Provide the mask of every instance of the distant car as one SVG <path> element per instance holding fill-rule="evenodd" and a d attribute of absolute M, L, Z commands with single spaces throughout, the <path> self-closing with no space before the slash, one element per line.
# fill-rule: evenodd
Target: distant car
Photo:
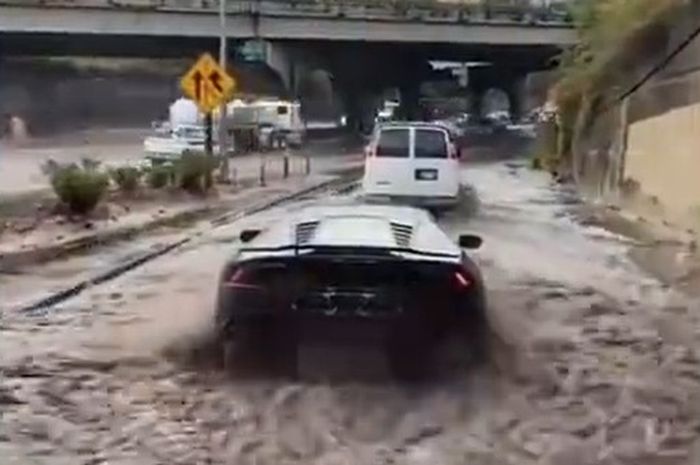
<path fill-rule="evenodd" d="M 413 207 L 358 204 L 307 207 L 295 215 L 261 230 L 247 230 L 240 233 L 243 245 L 225 265 L 219 281 L 216 315 L 216 326 L 223 343 L 224 359 L 233 369 L 251 361 L 270 363 L 287 374 L 296 372 L 298 348 L 304 343 L 327 344 L 377 344 L 383 348 L 396 375 L 409 377 L 426 375 L 436 348 L 452 335 L 461 338 L 478 358 L 484 357 L 486 333 L 485 292 L 480 270 L 461 248 L 478 248 L 482 242 L 478 236 L 462 235 L 457 245 L 435 224 L 427 212 Z"/>
<path fill-rule="evenodd" d="M 470 123 L 471 119 L 472 119 L 472 115 L 468 113 L 459 113 L 456 119 L 457 124 L 461 126 L 465 126 Z"/>
<path fill-rule="evenodd" d="M 496 112 L 493 112 L 485 116 L 488 125 L 490 125 L 495 133 L 503 132 L 507 130 L 508 125 L 512 123 L 512 121 L 510 113 L 505 111 L 500 111 Z"/>
<path fill-rule="evenodd" d="M 364 195 L 368 198 L 387 198 L 391 200 L 431 208 L 445 208 L 454 207 L 459 201 L 460 186 L 458 153 L 451 136 L 449 129 L 442 125 L 433 123 L 395 123 L 382 125 L 378 127 L 366 149 L 366 154 L 362 186 Z"/>
<path fill-rule="evenodd" d="M 453 142 L 457 140 L 464 135 L 464 130 L 458 123 L 458 119 L 448 119 L 444 120 L 438 120 L 431 123 L 441 126 L 449 131 L 450 137 Z"/>
<path fill-rule="evenodd" d="M 507 126 L 507 130 L 519 136 L 530 139 L 535 139 L 537 135 L 536 132 L 536 125 L 533 123 L 526 122 L 524 123 L 510 124 Z"/>
<path fill-rule="evenodd" d="M 181 157 L 186 151 L 197 152 L 204 152 L 205 148 L 205 131 L 203 127 L 195 125 L 180 125 L 171 129 L 167 126 L 156 128 L 156 134 L 145 139 L 144 144 L 144 150 L 148 159 L 157 162 L 165 162 L 175 160 Z"/>

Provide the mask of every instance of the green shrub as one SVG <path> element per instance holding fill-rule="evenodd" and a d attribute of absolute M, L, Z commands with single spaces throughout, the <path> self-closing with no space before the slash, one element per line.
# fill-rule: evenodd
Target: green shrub
<path fill-rule="evenodd" d="M 60 164 L 50 160 L 44 167 L 44 172 L 49 175 L 52 187 L 60 201 L 67 206 L 71 213 L 83 215 L 91 212 L 97 205 L 108 188 L 109 182 L 108 176 L 97 169 L 98 163 L 85 159 L 81 166 L 74 164 Z"/>
<path fill-rule="evenodd" d="M 149 186 L 154 189 L 160 189 L 165 187 L 170 184 L 174 183 L 175 175 L 175 168 L 171 165 L 160 164 L 162 165 L 156 165 L 149 169 L 146 174 L 146 179 Z"/>
<path fill-rule="evenodd" d="M 110 173 L 112 180 L 116 183 L 120 190 L 126 193 L 132 193 L 139 187 L 142 173 L 138 168 L 130 166 L 124 166 L 113 169 Z"/>
<path fill-rule="evenodd" d="M 213 172 L 217 165 L 215 158 L 206 155 L 202 153 L 185 152 L 177 164 L 177 175 L 179 187 L 189 192 L 196 193 L 201 193 L 205 192 L 211 188 L 213 184 Z"/>
<path fill-rule="evenodd" d="M 101 164 L 100 160 L 96 160 L 89 158 L 82 158 L 81 161 L 81 165 L 84 170 L 93 172 L 98 170 Z"/>

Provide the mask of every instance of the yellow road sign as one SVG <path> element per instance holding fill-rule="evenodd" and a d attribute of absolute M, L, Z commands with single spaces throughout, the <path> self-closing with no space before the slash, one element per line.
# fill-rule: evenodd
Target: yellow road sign
<path fill-rule="evenodd" d="M 231 76 L 222 68 L 218 64 L 211 55 L 207 53 L 202 55 L 195 64 L 183 77 L 181 81 L 181 87 L 187 96 L 192 99 L 203 113 L 208 113 L 227 101 L 235 89 L 236 85 L 235 79 Z"/>

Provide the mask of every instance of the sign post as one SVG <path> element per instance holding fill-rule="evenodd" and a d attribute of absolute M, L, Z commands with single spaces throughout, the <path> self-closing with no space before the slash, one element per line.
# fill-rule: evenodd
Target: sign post
<path fill-rule="evenodd" d="M 205 116 L 205 151 L 208 156 L 213 155 L 213 130 L 212 111 L 219 106 L 226 103 L 236 87 L 236 82 L 214 59 L 210 54 L 204 53 L 183 77 L 181 81 L 181 87 L 185 94 L 196 103 L 199 109 Z"/>
<path fill-rule="evenodd" d="M 212 112 L 205 113 L 205 152 L 207 156 L 213 156 L 213 123 Z"/>
<path fill-rule="evenodd" d="M 229 182 L 230 175 L 229 171 L 227 127 L 225 123 L 226 122 L 227 110 L 226 101 L 220 106 L 219 117 L 219 132 L 218 136 L 219 152 L 222 160 L 220 174 L 220 180 L 225 183 Z M 219 42 L 219 65 L 223 70 L 227 70 L 227 42 L 226 19 L 226 12 L 227 0 L 219 0 L 220 39 Z"/>

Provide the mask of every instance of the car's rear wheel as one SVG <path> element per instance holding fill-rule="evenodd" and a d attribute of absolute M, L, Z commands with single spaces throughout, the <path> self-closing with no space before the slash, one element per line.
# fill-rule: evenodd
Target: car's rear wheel
<path fill-rule="evenodd" d="M 460 336 L 463 340 L 470 355 L 470 360 L 473 365 L 479 366 L 487 364 L 490 360 L 491 354 L 493 337 L 486 312 L 486 302 L 483 294 L 480 292 L 472 295 L 467 304 L 466 309 L 469 316 L 461 323 Z"/>
<path fill-rule="evenodd" d="M 422 381 L 428 378 L 430 370 L 429 371 L 430 361 L 429 350 L 418 350 L 418 348 L 408 344 L 400 345 L 398 344 L 391 347 L 388 354 L 390 367 L 392 375 L 401 381 L 414 382 Z"/>
<path fill-rule="evenodd" d="M 469 349 L 472 355 L 471 359 L 475 365 L 479 366 L 487 364 L 490 361 L 492 336 L 488 325 L 484 324 L 480 324 L 474 329 L 468 332 L 467 334 Z"/>
<path fill-rule="evenodd" d="M 260 351 L 256 350 L 256 341 L 259 341 L 262 335 L 260 325 L 248 324 L 239 324 L 221 337 L 221 345 L 223 366 L 226 371 L 236 376 L 246 376 L 254 374 L 261 366 L 263 361 Z"/>
<path fill-rule="evenodd" d="M 431 370 L 431 363 L 433 355 L 434 343 L 432 338 L 425 325 L 421 324 L 417 318 L 399 323 L 388 337 L 387 352 L 389 366 L 393 375 L 399 380 L 412 382 L 425 380 L 429 375 Z"/>
<path fill-rule="evenodd" d="M 266 318 L 255 321 L 237 324 L 231 331 L 221 338 L 222 342 L 221 346 L 224 369 L 235 376 L 250 376 L 270 374 L 288 377 L 297 377 L 297 343 L 294 331 L 272 318 Z"/>

